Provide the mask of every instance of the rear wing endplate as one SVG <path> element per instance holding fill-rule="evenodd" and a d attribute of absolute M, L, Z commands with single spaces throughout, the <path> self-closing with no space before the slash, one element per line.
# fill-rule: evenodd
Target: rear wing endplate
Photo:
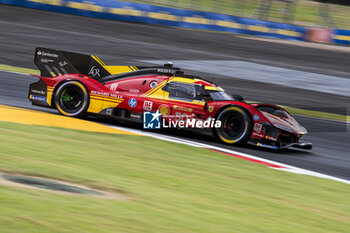
<path fill-rule="evenodd" d="M 34 62 L 40 71 L 42 77 L 54 77 L 59 75 L 68 74 L 82 74 L 93 78 L 97 80 L 101 78 L 106 76 L 111 75 L 104 67 L 105 65 L 97 56 L 81 54 L 58 50 L 38 47 L 35 52 Z"/>

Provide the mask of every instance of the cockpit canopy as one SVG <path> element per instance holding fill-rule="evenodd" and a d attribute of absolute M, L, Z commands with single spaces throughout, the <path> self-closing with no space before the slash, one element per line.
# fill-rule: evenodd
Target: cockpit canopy
<path fill-rule="evenodd" d="M 192 82 L 194 83 L 188 83 L 177 81 L 170 81 L 167 85 L 163 87 L 163 91 L 169 92 L 169 97 L 173 99 L 186 100 L 186 101 L 191 100 L 206 101 L 204 102 L 215 101 L 229 101 L 234 99 L 230 94 L 226 93 L 223 89 L 212 84 L 210 85 L 204 85 L 201 83 Z"/>

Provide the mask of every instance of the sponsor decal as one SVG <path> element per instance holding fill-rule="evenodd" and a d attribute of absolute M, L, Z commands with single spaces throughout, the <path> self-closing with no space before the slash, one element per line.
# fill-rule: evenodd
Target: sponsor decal
<path fill-rule="evenodd" d="M 255 123 L 254 126 L 254 131 L 257 131 L 255 132 L 260 133 L 262 128 L 262 124 L 258 123 Z"/>
<path fill-rule="evenodd" d="M 180 106 L 174 105 L 173 108 L 175 110 L 187 112 L 191 112 L 194 110 L 191 108 Z"/>
<path fill-rule="evenodd" d="M 112 94 L 114 93 L 110 94 L 110 96 L 116 98 L 123 99 L 123 96 L 119 94 Z"/>
<path fill-rule="evenodd" d="M 116 91 L 117 89 L 118 83 L 113 83 L 112 85 L 111 83 L 110 90 L 112 91 Z"/>
<path fill-rule="evenodd" d="M 260 117 L 258 116 L 260 115 L 255 114 L 253 118 L 255 120 L 253 121 L 258 121 Z"/>
<path fill-rule="evenodd" d="M 265 139 L 266 139 L 274 141 L 277 141 L 277 138 L 268 136 L 266 134 Z"/>
<path fill-rule="evenodd" d="M 214 106 L 209 106 L 208 111 L 209 109 L 209 113 L 212 113 L 214 110 Z"/>
<path fill-rule="evenodd" d="M 47 63 L 45 64 L 50 63 L 55 62 L 51 59 L 46 59 L 43 58 L 39 60 L 43 63 Z"/>
<path fill-rule="evenodd" d="M 130 115 L 131 118 L 141 119 L 141 115 L 132 113 Z"/>
<path fill-rule="evenodd" d="M 64 62 L 59 62 L 59 66 L 62 67 L 68 64 L 66 61 L 62 61 Z"/>
<path fill-rule="evenodd" d="M 152 101 L 144 101 L 143 109 L 147 111 L 152 111 L 152 107 L 153 103 Z"/>
<path fill-rule="evenodd" d="M 182 121 L 187 120 L 190 116 L 185 113 L 177 112 L 175 114 L 175 121 Z"/>
<path fill-rule="evenodd" d="M 257 143 L 257 147 L 258 146 L 274 149 L 277 149 L 279 147 L 270 145 L 259 143 Z"/>
<path fill-rule="evenodd" d="M 128 91 L 131 93 L 139 93 L 139 90 L 131 89 Z"/>
<path fill-rule="evenodd" d="M 158 84 L 157 81 L 152 81 L 152 83 L 151 81 L 149 85 L 151 89 L 152 87 L 152 89 L 156 87 L 157 87 Z"/>
<path fill-rule="evenodd" d="M 47 98 L 46 100 L 46 97 L 33 95 L 30 95 L 30 99 L 33 100 L 46 102 Z"/>
<path fill-rule="evenodd" d="M 93 90 L 91 90 L 90 93 L 93 94 L 102 96 L 109 97 L 109 96 L 115 98 L 123 99 L 123 95 L 111 93 L 111 94 L 107 92 L 101 92 Z"/>
<path fill-rule="evenodd" d="M 166 69 L 158 69 L 157 72 L 162 73 L 166 73 L 175 74 L 176 72 L 176 70 Z"/>
<path fill-rule="evenodd" d="M 90 70 L 88 74 L 89 75 L 93 76 L 94 77 L 102 77 L 100 76 L 100 72 L 99 68 L 98 68 L 95 66 L 93 66 Z"/>
<path fill-rule="evenodd" d="M 143 119 L 143 128 L 146 129 L 160 129 L 161 127 L 161 114 L 158 110 L 157 112 L 144 112 Z"/>
<path fill-rule="evenodd" d="M 158 110 L 161 114 L 162 116 L 166 116 L 170 114 L 170 109 L 168 105 L 162 104 L 164 105 L 161 105 L 158 109 Z"/>
<path fill-rule="evenodd" d="M 93 90 L 91 90 L 92 95 L 93 94 L 105 96 L 109 96 L 109 93 L 107 92 L 101 92 Z"/>
<path fill-rule="evenodd" d="M 264 138 L 264 135 L 262 134 L 258 134 L 260 133 L 253 132 L 253 134 L 252 135 L 257 137 Z"/>
<path fill-rule="evenodd" d="M 51 53 L 47 53 L 42 51 L 38 51 L 37 54 L 38 55 L 44 56 L 53 57 L 57 58 L 58 56 L 58 54 Z"/>
<path fill-rule="evenodd" d="M 128 101 L 129 106 L 133 108 L 137 105 L 137 103 L 136 99 L 132 98 Z"/>
<path fill-rule="evenodd" d="M 46 91 L 40 90 L 31 89 L 30 91 L 33 93 L 37 94 L 46 95 Z"/>

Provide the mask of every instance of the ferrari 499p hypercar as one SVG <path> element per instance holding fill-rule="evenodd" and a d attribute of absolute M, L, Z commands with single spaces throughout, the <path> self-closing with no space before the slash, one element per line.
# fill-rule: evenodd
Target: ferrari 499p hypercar
<path fill-rule="evenodd" d="M 267 148 L 277 149 L 293 147 L 312 149 L 311 143 L 301 143 L 300 138 L 308 132 L 285 110 L 280 107 L 270 104 L 248 104 L 239 96 L 232 96 L 215 84 L 195 76 L 186 75 L 180 68 L 173 67 L 171 63 L 160 66 L 107 66 L 96 56 L 75 53 L 45 48 L 36 48 L 34 62 L 41 72 L 39 81 L 31 84 L 28 97 L 33 104 L 57 109 L 63 115 L 71 117 L 82 117 L 88 114 L 92 114 L 115 119 L 133 121 L 145 124 L 146 113 L 150 113 L 161 118 L 162 122 L 195 121 L 203 122 L 213 119 L 222 124 L 208 126 L 215 137 L 225 143 L 234 145 L 248 143 Z M 195 124 L 189 124 L 192 128 Z"/>

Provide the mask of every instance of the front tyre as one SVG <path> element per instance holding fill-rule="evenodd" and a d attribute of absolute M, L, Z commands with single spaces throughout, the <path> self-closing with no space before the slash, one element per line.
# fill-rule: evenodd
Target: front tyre
<path fill-rule="evenodd" d="M 237 106 L 229 106 L 221 111 L 217 116 L 216 119 L 221 121 L 221 128 L 214 128 L 213 135 L 223 142 L 228 144 L 232 144 L 236 145 L 246 143 L 249 139 L 251 135 L 252 131 L 252 121 L 250 115 L 246 110 L 241 107 Z"/>
<path fill-rule="evenodd" d="M 89 97 L 88 92 L 85 86 L 81 83 L 77 81 L 68 81 L 59 86 L 54 95 L 54 103 L 56 107 L 62 115 L 81 118 L 85 115 L 89 105 Z"/>

